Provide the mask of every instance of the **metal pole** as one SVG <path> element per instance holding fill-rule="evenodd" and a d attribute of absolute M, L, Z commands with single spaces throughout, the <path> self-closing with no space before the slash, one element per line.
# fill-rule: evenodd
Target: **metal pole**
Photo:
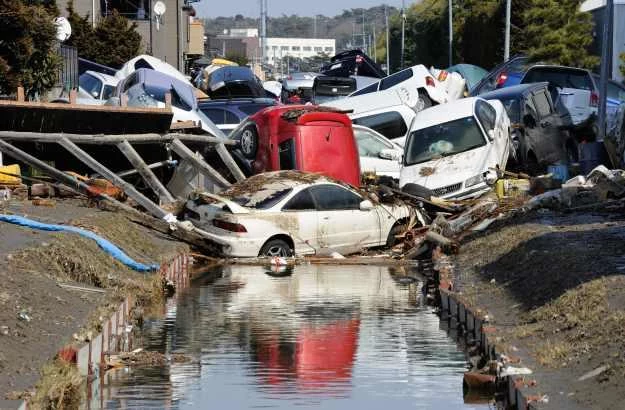
<path fill-rule="evenodd" d="M 606 22 L 603 27 L 602 42 L 602 51 L 601 55 L 600 76 L 599 99 L 598 120 L 599 132 L 597 136 L 597 141 L 603 141 L 606 133 L 607 84 L 610 76 L 610 71 L 612 59 L 613 25 L 614 23 L 614 7 L 613 0 L 606 0 L 606 4 L 604 14 Z"/>
<path fill-rule="evenodd" d="M 504 61 L 509 60 L 510 56 L 510 38 L 511 16 L 511 0 L 506 0 L 506 15 L 505 34 L 504 57 Z"/>
<path fill-rule="evenodd" d="M 405 19 L 404 0 L 402 0 L 401 21 L 402 19 L 401 40 L 401 46 L 400 65 L 400 69 L 404 69 L 404 63 L 405 41 Z"/>
<path fill-rule="evenodd" d="M 389 30 L 388 17 L 388 13 L 386 5 L 385 6 L 385 19 L 386 41 L 386 67 L 387 75 L 391 74 L 390 73 L 390 58 L 389 37 Z"/>
<path fill-rule="evenodd" d="M 92 28 L 95 28 L 96 24 L 95 9 L 96 0 L 92 0 Z M 150 11 L 151 13 L 151 8 Z"/>
<path fill-rule="evenodd" d="M 377 45 L 376 38 L 375 21 L 373 24 L 373 49 L 374 61 L 377 62 Z"/>
<path fill-rule="evenodd" d="M 363 52 L 367 53 L 366 46 L 365 25 L 365 13 L 363 8 L 362 19 L 362 36 Z"/>
<path fill-rule="evenodd" d="M 313 17 L 313 38 L 317 38 L 317 16 L 316 13 Z"/>
<path fill-rule="evenodd" d="M 449 66 L 453 66 L 453 54 L 452 56 L 453 50 L 453 17 L 452 0 L 449 0 L 448 4 L 449 12 Z"/>

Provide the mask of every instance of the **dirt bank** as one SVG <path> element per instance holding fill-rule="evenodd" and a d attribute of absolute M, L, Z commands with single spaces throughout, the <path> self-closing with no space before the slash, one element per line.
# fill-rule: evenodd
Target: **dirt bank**
<path fill-rule="evenodd" d="M 601 212 L 566 214 L 542 210 L 493 227 L 485 234 L 465 239 L 460 254 L 455 257 L 455 289 L 467 304 L 487 311 L 490 321 L 495 327 L 498 350 L 509 355 L 521 357 L 523 365 L 534 369 L 534 374 L 525 379 L 536 379 L 537 383 L 531 394 L 547 394 L 548 402 L 540 405 L 545 408 L 589 409 L 621 408 L 622 394 L 625 389 L 625 273 L 625 216 L 621 209 L 612 212 Z M 581 377 L 597 368 L 598 375 Z"/>
<path fill-rule="evenodd" d="M 31 389 L 39 379 L 40 371 L 62 346 L 85 337 L 87 331 L 97 329 L 100 317 L 106 310 L 129 294 L 138 297 L 139 303 L 147 303 L 151 298 L 158 297 L 160 289 L 156 273 L 143 274 L 132 271 L 104 252 L 91 240 L 70 233 L 47 233 L 0 222 L 0 400 L 17 396 L 13 392 Z M 10 213 L 27 216 L 44 222 L 63 223 L 82 227 L 95 232 L 116 244 L 135 260 L 145 263 L 160 263 L 187 249 L 186 245 L 131 222 L 121 214 L 89 208 L 81 201 L 62 201 L 51 207 L 35 207 L 29 202 L 14 201 L 0 206 L 0 213 Z M 82 289 L 60 287 L 67 284 L 76 286 Z"/>

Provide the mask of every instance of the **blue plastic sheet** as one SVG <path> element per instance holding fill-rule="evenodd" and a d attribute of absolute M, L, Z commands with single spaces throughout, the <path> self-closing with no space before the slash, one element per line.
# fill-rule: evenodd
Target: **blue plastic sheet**
<path fill-rule="evenodd" d="M 120 262 L 134 270 L 144 272 L 154 271 L 159 269 L 159 265 L 148 265 L 137 262 L 124 253 L 121 249 L 109 241 L 94 233 L 84 229 L 72 226 L 44 223 L 16 215 L 12 215 L 0 214 L 0 221 L 6 222 L 39 230 L 48 231 L 71 232 L 93 240 L 97 243 L 99 247 L 112 256 Z"/>

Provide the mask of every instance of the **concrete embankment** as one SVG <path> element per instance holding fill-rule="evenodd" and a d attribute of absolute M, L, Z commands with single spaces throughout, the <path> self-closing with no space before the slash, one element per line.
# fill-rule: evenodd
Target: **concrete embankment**
<path fill-rule="evenodd" d="M 144 273 L 134 271 L 105 252 L 92 240 L 70 233 L 51 233 L 0 222 L 0 408 L 18 408 L 26 398 L 32 408 L 48 408 L 52 401 L 66 403 L 70 409 L 85 391 L 76 387 L 89 377 L 96 377 L 103 352 L 133 347 L 128 330 L 141 318 L 143 311 L 163 298 L 164 279 L 185 281 L 184 271 L 189 267 L 188 246 L 130 221 L 123 213 L 102 211 L 88 207 L 81 201 L 70 200 L 43 207 L 24 201 L 4 202 L 0 213 L 22 215 L 43 222 L 77 226 L 95 233 L 115 244 L 133 259 L 141 263 L 162 265 L 160 271 Z M 69 362 L 57 361 L 56 356 Z"/>
<path fill-rule="evenodd" d="M 501 394 L 513 408 L 601 409 L 621 407 L 625 370 L 625 278 L 622 274 L 625 263 L 625 219 L 620 208 L 612 211 L 566 214 L 543 210 L 492 226 L 487 232 L 463 239 L 459 254 L 452 257 L 435 253 L 435 267 L 440 279 L 440 298 L 442 318 L 465 334 L 476 367 L 466 380 L 470 383 L 480 379 L 486 384 L 497 383 Z M 492 379 L 481 375 L 498 375 Z"/>

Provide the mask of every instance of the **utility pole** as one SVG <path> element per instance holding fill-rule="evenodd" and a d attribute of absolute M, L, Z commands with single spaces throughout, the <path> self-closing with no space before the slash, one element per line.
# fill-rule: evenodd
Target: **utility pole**
<path fill-rule="evenodd" d="M 449 12 L 449 66 L 453 66 L 453 54 L 452 56 L 453 50 L 453 19 L 452 0 L 449 0 L 448 4 Z"/>
<path fill-rule="evenodd" d="M 606 133 L 607 84 L 608 80 L 611 75 L 610 71 L 612 63 L 612 50 L 613 36 L 614 14 L 614 4 L 613 0 L 606 0 L 606 5 L 604 10 L 605 22 L 603 27 L 601 60 L 600 71 L 599 102 L 598 116 L 599 134 L 597 137 L 597 141 L 603 141 Z"/>
<path fill-rule="evenodd" d="M 391 74 L 390 73 L 390 58 L 389 37 L 389 32 L 388 15 L 387 6 L 385 5 L 385 20 L 386 42 L 386 67 L 387 75 Z"/>
<path fill-rule="evenodd" d="M 366 52 L 366 45 L 365 26 L 365 12 L 363 8 L 362 17 L 362 36 L 363 52 L 367 53 Z"/>
<path fill-rule="evenodd" d="M 404 65 L 405 43 L 405 22 L 406 18 L 404 6 L 404 0 L 402 0 L 401 18 L 402 22 L 401 45 L 400 65 L 400 69 L 404 69 Z"/>
<path fill-rule="evenodd" d="M 266 48 L 266 28 L 267 6 L 267 0 L 260 0 L 260 20 L 261 18 L 260 25 L 261 30 L 260 37 L 260 62 L 261 66 L 265 62 Z"/>
<path fill-rule="evenodd" d="M 509 60 L 510 56 L 510 40 L 511 18 L 511 0 L 506 0 L 506 15 L 505 34 L 504 57 L 504 61 Z"/>
<path fill-rule="evenodd" d="M 376 35 L 375 22 L 374 20 L 373 27 L 373 50 L 374 60 L 377 64 L 377 46 Z"/>

